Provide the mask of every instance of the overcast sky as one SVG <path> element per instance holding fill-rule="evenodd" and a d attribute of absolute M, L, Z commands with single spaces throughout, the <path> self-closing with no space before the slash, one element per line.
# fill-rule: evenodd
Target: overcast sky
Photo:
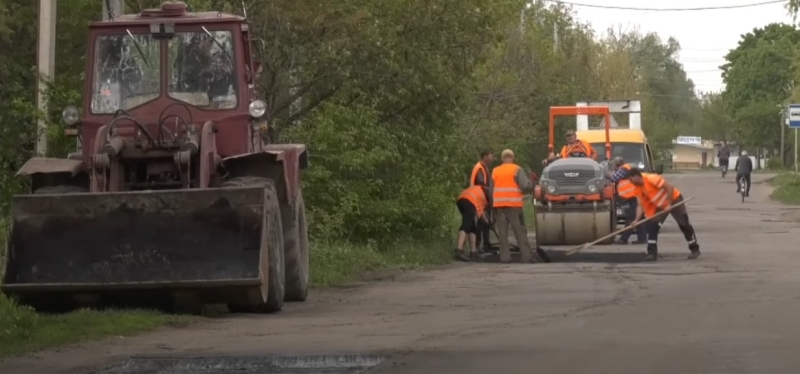
<path fill-rule="evenodd" d="M 792 18 L 788 16 L 783 3 L 743 8 L 674 12 L 607 9 L 573 6 L 580 20 L 590 23 L 599 34 L 612 26 L 615 30 L 619 27 L 631 29 L 638 25 L 641 32 L 656 32 L 665 40 L 670 36 L 676 37 L 682 48 L 679 59 L 699 91 L 718 91 L 724 88 L 718 67 L 724 63 L 724 57 L 728 50 L 736 47 L 741 35 L 773 22 L 792 23 Z M 590 5 L 644 8 L 688 8 L 726 6 L 764 2 L 766 0 L 673 0 L 669 1 L 639 0 L 566 0 L 564 1 Z"/>

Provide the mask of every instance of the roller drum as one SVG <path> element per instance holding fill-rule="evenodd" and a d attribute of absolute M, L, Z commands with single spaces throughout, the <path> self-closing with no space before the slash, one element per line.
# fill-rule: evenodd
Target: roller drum
<path fill-rule="evenodd" d="M 597 210 L 593 209 L 570 209 L 560 210 L 555 207 L 548 211 L 546 206 L 537 206 L 536 213 L 536 237 L 539 245 L 579 245 L 596 240 L 611 233 L 616 222 L 612 222 L 612 215 L 607 206 L 598 206 Z M 612 237 L 600 244 L 610 244 L 614 241 Z"/>

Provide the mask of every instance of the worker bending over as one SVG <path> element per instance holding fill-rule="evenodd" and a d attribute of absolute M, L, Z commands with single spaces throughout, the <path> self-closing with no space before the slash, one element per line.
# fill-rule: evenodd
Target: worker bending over
<path fill-rule="evenodd" d="M 557 159 L 572 157 L 588 157 L 597 160 L 598 156 L 590 144 L 581 140 L 577 139 L 577 136 L 574 130 L 569 130 L 566 132 L 567 144 L 563 146 L 559 154 L 550 153 L 547 159 L 542 162 L 544 166 Z"/>
<path fill-rule="evenodd" d="M 491 180 L 489 172 L 489 167 L 494 160 L 492 151 L 488 150 L 483 150 L 480 155 L 480 159 L 473 168 L 470 178 L 470 187 L 475 186 L 484 186 L 491 192 Z M 477 224 L 476 239 L 476 243 L 483 243 L 483 251 L 488 252 L 491 247 L 490 237 L 491 207 L 491 200 L 489 199 L 487 203 L 487 209 L 485 213 L 487 220 L 478 220 Z M 491 194 L 486 195 L 490 198 Z"/>
<path fill-rule="evenodd" d="M 651 218 L 661 211 L 668 209 L 675 203 L 683 202 L 683 197 L 678 189 L 671 184 L 665 181 L 663 177 L 655 174 L 644 174 L 636 168 L 631 168 L 628 172 L 629 179 L 635 187 L 635 191 L 638 201 L 636 216 L 636 222 L 643 217 Z M 674 218 L 688 243 L 688 247 L 690 251 L 689 259 L 695 259 L 701 255 L 694 230 L 689 221 L 689 216 L 684 204 L 671 210 L 670 215 Z M 656 261 L 658 249 L 658 236 L 661 226 L 666 218 L 650 220 L 646 223 L 647 239 L 647 261 Z"/>
<path fill-rule="evenodd" d="M 488 228 L 489 222 L 486 213 L 488 190 L 485 186 L 473 186 L 464 190 L 459 196 L 456 202 L 457 207 L 462 216 L 462 220 L 457 239 L 456 257 L 461 260 L 466 261 L 478 261 L 479 257 L 477 251 L 477 221 L 480 220 L 486 223 Z M 464 253 L 463 248 L 468 237 L 470 250 L 469 254 Z"/>
<path fill-rule="evenodd" d="M 500 261 L 504 263 L 511 263 L 511 255 L 509 249 L 508 233 L 509 225 L 514 232 L 519 247 L 522 262 L 535 262 L 528 240 L 523 213 L 523 192 L 529 192 L 532 186 L 529 179 L 521 168 L 514 163 L 514 152 L 506 148 L 501 154 L 502 164 L 492 170 L 493 189 L 492 198 L 495 222 L 498 228 L 500 256 Z"/>
<path fill-rule="evenodd" d="M 625 218 L 626 226 L 633 224 L 636 219 L 637 206 L 638 206 L 636 195 L 636 188 L 628 178 L 628 171 L 632 168 L 625 163 L 623 157 L 617 157 L 611 160 L 616 171 L 610 174 L 609 179 L 616 184 L 616 189 L 618 197 L 621 201 L 621 205 L 628 204 Z M 645 244 L 647 233 L 646 235 L 645 225 L 640 225 L 634 229 L 626 231 L 621 234 L 615 244 L 627 244 L 630 237 L 635 230 L 638 239 L 632 244 Z"/>

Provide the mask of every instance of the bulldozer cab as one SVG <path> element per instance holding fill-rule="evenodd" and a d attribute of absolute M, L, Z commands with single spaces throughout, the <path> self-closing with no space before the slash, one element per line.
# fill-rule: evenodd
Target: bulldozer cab
<path fill-rule="evenodd" d="M 84 161 L 90 163 L 89 157 L 99 129 L 108 125 L 108 138 L 117 135 L 132 138 L 144 149 L 179 147 L 192 140 L 187 135 L 193 125 L 198 127 L 208 121 L 225 130 L 218 133 L 216 144 L 221 158 L 251 152 L 259 147 L 261 142 L 242 141 L 254 131 L 247 123 L 259 121 L 267 106 L 257 96 L 253 83 L 262 67 L 254 58 L 246 20 L 241 16 L 216 12 L 189 13 L 182 2 L 165 2 L 160 8 L 145 10 L 138 14 L 124 15 L 109 21 L 90 23 L 85 89 L 82 118 L 71 124 L 69 134 L 80 135 Z"/>

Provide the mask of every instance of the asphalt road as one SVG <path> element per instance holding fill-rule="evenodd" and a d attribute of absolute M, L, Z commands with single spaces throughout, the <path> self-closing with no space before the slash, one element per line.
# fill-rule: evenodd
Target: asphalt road
<path fill-rule="evenodd" d="M 751 198 L 742 204 L 731 177 L 721 179 L 718 173 L 666 175 L 687 196 L 695 196 L 688 209 L 704 255 L 690 262 L 684 240 L 671 217 L 662 232 L 659 263 L 643 263 L 644 246 L 599 246 L 553 264 L 456 264 L 434 271 L 406 273 L 393 280 L 313 293 L 306 304 L 289 304 L 282 313 L 270 316 L 235 316 L 209 321 L 187 329 L 164 330 L 135 338 L 117 338 L 0 362 L 0 373 L 310 373 L 333 367 L 338 373 L 481 373 L 599 373 L 666 374 L 800 373 L 800 239 L 800 210 L 770 202 L 764 175 L 755 176 Z"/>

